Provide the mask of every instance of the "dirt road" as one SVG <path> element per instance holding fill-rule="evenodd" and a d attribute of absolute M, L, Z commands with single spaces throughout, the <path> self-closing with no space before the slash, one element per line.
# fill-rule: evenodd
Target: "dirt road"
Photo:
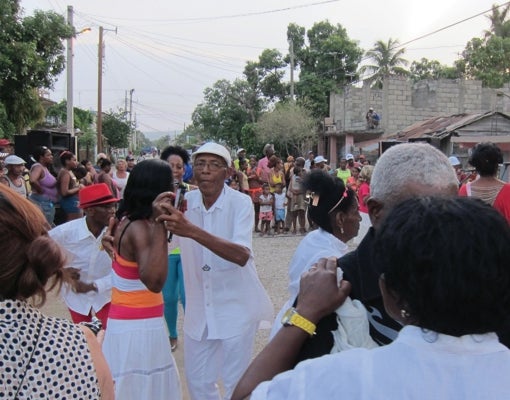
<path fill-rule="evenodd" d="M 275 315 L 287 300 L 287 287 L 288 283 L 287 274 L 287 270 L 288 264 L 299 242 L 304 236 L 282 236 L 260 238 L 258 235 L 254 235 L 253 245 L 258 273 L 261 280 L 264 286 L 268 292 L 273 302 Z M 65 305 L 55 293 L 51 293 L 48 297 L 48 300 L 42 310 L 48 315 L 57 316 L 65 318 L 69 318 L 69 314 Z M 184 378 L 182 346 L 179 346 L 173 354 L 179 369 L 183 389 L 184 399 L 188 400 L 188 396 Z M 267 341 L 269 330 L 260 330 L 256 335 L 255 355 L 262 349 Z M 182 310 L 180 309 L 178 325 L 179 335 L 182 335 Z"/>

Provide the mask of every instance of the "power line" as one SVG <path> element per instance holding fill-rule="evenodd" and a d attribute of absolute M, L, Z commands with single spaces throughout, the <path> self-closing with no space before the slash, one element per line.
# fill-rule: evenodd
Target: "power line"
<path fill-rule="evenodd" d="M 151 19 L 129 18 L 123 18 L 109 17 L 110 19 L 131 21 L 131 20 L 152 22 L 171 23 L 202 22 L 245 17 L 264 15 L 305 8 L 332 3 L 339 2 L 343 0 L 328 0 L 282 8 L 263 11 L 259 11 L 220 16 L 202 17 L 172 19 Z M 98 15 L 89 14 L 91 17 L 102 18 L 102 16 Z"/>
<path fill-rule="evenodd" d="M 493 8 L 497 9 L 505 6 L 509 4 L 510 4 L 510 1 L 507 2 L 498 6 L 494 6 L 492 8 L 476 14 L 472 16 L 453 23 L 429 33 L 403 43 L 398 46 L 397 46 L 393 49 L 395 49 L 406 46 L 406 45 L 411 43 L 422 39 L 442 31 L 462 23 L 480 16 L 483 15 L 488 12 L 492 11 Z"/>

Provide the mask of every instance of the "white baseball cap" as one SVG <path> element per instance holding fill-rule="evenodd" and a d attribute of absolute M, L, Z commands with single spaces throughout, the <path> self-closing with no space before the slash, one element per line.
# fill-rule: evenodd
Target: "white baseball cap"
<path fill-rule="evenodd" d="M 26 163 L 22 158 L 15 155 L 10 155 L 5 158 L 4 163 L 6 165 L 19 165 L 26 164 Z"/>
<path fill-rule="evenodd" d="M 323 162 L 327 162 L 327 159 L 326 159 L 321 155 L 314 157 L 314 163 L 317 164 Z"/>
<path fill-rule="evenodd" d="M 353 155 L 349 153 L 349 154 L 346 155 L 346 160 L 354 160 L 354 156 Z"/>
<path fill-rule="evenodd" d="M 450 156 L 448 159 L 451 165 L 454 166 L 461 165 L 461 163 L 457 157 L 455 156 Z"/>
<path fill-rule="evenodd" d="M 192 160 L 193 162 L 198 154 L 211 154 L 219 156 L 224 159 L 228 167 L 230 167 L 232 162 L 231 156 L 229 151 L 223 146 L 219 144 L 211 142 L 207 142 L 199 148 L 191 155 Z"/>

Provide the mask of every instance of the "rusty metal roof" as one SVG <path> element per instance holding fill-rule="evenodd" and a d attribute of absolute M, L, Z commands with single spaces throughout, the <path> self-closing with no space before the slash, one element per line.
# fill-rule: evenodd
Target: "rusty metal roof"
<path fill-rule="evenodd" d="M 450 135 L 463 126 L 469 125 L 479 120 L 495 114 L 500 114 L 508 118 L 507 115 L 499 112 L 491 111 L 489 112 L 474 114 L 468 114 L 464 113 L 447 116 L 440 116 L 417 122 L 395 134 L 387 136 L 390 138 L 404 141 L 414 138 L 422 138 L 427 137 L 439 139 L 442 139 Z"/>

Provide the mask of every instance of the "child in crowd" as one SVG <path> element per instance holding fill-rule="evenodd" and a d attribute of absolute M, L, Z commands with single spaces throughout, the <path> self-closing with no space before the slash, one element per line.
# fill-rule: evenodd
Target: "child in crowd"
<path fill-rule="evenodd" d="M 357 193 L 359 186 L 360 182 L 359 181 L 359 177 L 361 169 L 361 167 L 357 166 L 355 166 L 351 168 L 351 176 L 347 179 L 346 186 L 352 190 L 356 193 Z"/>
<path fill-rule="evenodd" d="M 291 182 L 289 186 L 289 190 L 291 193 L 292 227 L 292 233 L 296 235 L 297 226 L 297 222 L 299 222 L 300 228 L 299 230 L 302 235 L 306 232 L 305 227 L 305 212 L 306 208 L 305 199 L 305 193 L 303 188 L 301 184 L 303 175 L 305 174 L 305 170 L 298 166 L 294 166 L 294 173 Z"/>
<path fill-rule="evenodd" d="M 285 212 L 287 201 L 286 195 L 283 191 L 283 187 L 282 183 L 277 183 L 275 186 L 275 191 L 273 194 L 274 198 L 275 210 L 275 233 L 279 234 L 283 231 L 285 219 Z"/>
<path fill-rule="evenodd" d="M 226 181 L 228 186 L 234 190 L 239 191 L 239 182 L 233 177 Z"/>
<path fill-rule="evenodd" d="M 239 161 L 239 169 L 237 172 L 239 182 L 240 186 L 239 190 L 245 194 L 249 194 L 249 185 L 247 173 L 248 166 L 248 162 L 246 158 L 240 158 Z"/>
<path fill-rule="evenodd" d="M 262 189 L 262 193 L 259 197 L 260 209 L 260 215 L 259 213 L 261 229 L 260 237 L 270 233 L 270 225 L 273 218 L 273 208 L 274 200 L 273 196 L 270 192 L 269 184 L 264 183 Z"/>

